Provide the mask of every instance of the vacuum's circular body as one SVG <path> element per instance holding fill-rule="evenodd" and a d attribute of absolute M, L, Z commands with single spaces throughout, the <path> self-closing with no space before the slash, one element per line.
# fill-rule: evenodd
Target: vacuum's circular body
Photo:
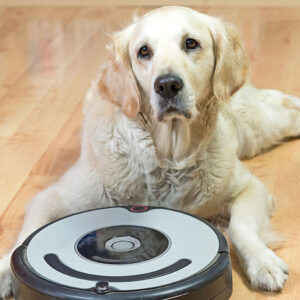
<path fill-rule="evenodd" d="M 13 254 L 11 264 L 13 275 L 13 290 L 16 300 L 103 299 L 127 300 L 144 299 L 168 299 L 182 297 L 179 299 L 228 299 L 232 291 L 231 268 L 228 246 L 224 237 L 217 229 L 205 221 L 188 214 L 173 210 L 158 207 L 136 206 L 129 207 L 114 207 L 87 211 L 60 219 L 43 227 L 32 234 Z"/>

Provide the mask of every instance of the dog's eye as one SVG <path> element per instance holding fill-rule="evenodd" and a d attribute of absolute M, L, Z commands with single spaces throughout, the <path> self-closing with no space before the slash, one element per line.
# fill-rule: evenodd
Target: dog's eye
<path fill-rule="evenodd" d="M 197 41 L 193 39 L 189 38 L 186 40 L 186 46 L 185 44 L 187 50 L 191 49 L 194 49 L 198 47 L 199 47 L 199 45 Z"/>
<path fill-rule="evenodd" d="M 139 58 L 146 59 L 150 58 L 151 53 L 150 52 L 149 48 L 145 45 L 143 46 L 139 49 L 138 56 Z"/>

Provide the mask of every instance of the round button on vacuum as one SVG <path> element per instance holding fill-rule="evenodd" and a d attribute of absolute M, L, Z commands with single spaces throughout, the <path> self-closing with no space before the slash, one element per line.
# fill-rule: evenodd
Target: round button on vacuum
<path fill-rule="evenodd" d="M 102 282 L 97 282 L 95 288 L 96 292 L 100 294 L 103 294 L 109 291 L 109 283 L 104 281 Z"/>
<path fill-rule="evenodd" d="M 114 250 L 119 251 L 127 251 L 132 250 L 132 249 L 134 246 L 134 244 L 128 241 L 120 241 L 115 243 L 111 246 Z"/>
<path fill-rule="evenodd" d="M 106 241 L 105 245 L 106 249 L 113 251 L 120 252 L 125 252 L 137 249 L 138 248 L 141 246 L 141 242 L 137 239 L 131 236 L 123 236 L 121 237 L 115 237 L 107 241 Z"/>
<path fill-rule="evenodd" d="M 132 206 L 130 209 L 131 212 L 137 212 L 135 213 L 145 212 L 149 209 L 148 208 L 147 206 L 138 205 L 134 205 L 136 206 Z"/>

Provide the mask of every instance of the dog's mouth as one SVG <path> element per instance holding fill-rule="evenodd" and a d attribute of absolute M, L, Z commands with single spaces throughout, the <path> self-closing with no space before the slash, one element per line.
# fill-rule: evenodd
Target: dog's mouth
<path fill-rule="evenodd" d="M 191 119 L 192 115 L 191 114 L 185 107 L 182 100 L 177 98 L 173 98 L 169 99 L 161 98 L 159 102 L 158 121 L 162 122 L 162 121 L 175 118 L 182 118 L 187 120 Z"/>

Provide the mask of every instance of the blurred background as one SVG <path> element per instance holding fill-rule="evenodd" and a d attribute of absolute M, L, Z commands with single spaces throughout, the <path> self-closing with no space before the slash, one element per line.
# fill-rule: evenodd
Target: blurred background
<path fill-rule="evenodd" d="M 163 5 L 185 5 L 207 14 L 218 16 L 236 25 L 242 35 L 252 66 L 251 81 L 259 87 L 280 89 L 284 92 L 300 96 L 300 0 L 190 0 L 184 1 L 132 0 L 0 0 L 0 256 L 7 252 L 14 242 L 24 216 L 25 204 L 39 191 L 60 177 L 67 168 L 77 159 L 80 149 L 80 125 L 82 118 L 82 101 L 85 94 L 101 65 L 107 59 L 108 53 L 104 45 L 110 41 L 107 33 L 121 28 L 129 22 L 135 10 L 140 14 Z M 252 160 L 245 162 L 246 166 L 259 177 L 278 198 L 278 209 L 272 221 L 273 227 L 285 236 L 286 242 L 277 252 L 290 266 L 290 275 L 282 294 L 270 294 L 253 291 L 239 268 L 235 255 L 232 253 L 234 280 L 234 290 L 232 298 L 236 300 L 287 299 L 293 300 L 300 299 L 299 275 L 300 265 L 299 247 L 300 243 L 300 184 L 300 140 L 294 140 Z"/>

